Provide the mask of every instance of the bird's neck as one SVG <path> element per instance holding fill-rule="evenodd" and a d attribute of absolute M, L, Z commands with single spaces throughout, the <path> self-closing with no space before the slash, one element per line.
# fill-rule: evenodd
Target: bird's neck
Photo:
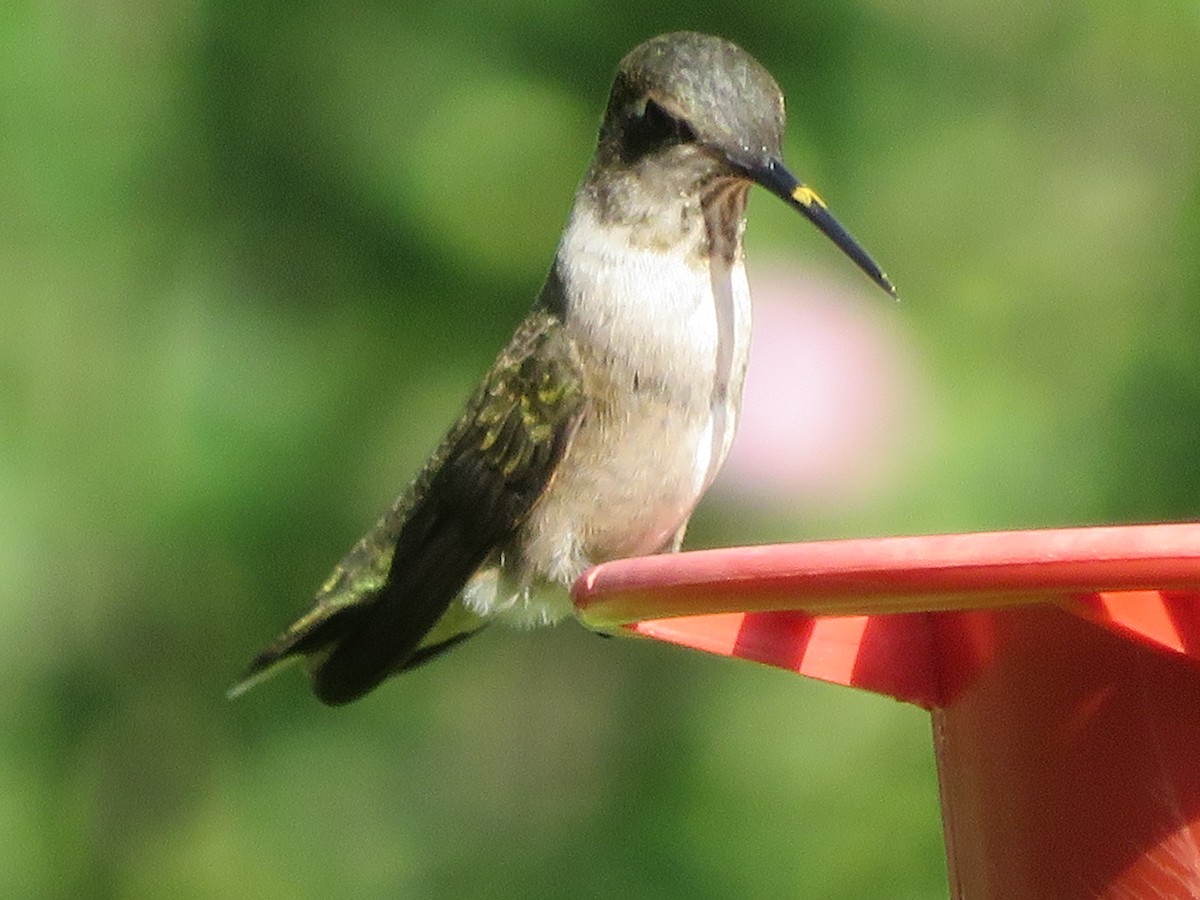
<path fill-rule="evenodd" d="M 728 178 L 682 196 L 647 197 L 632 190 L 585 183 L 578 192 L 543 299 L 559 306 L 565 325 L 580 344 L 584 357 L 622 384 L 660 385 L 663 390 L 712 398 L 733 386 L 738 394 L 749 342 L 750 308 L 741 245 L 747 184 Z"/>

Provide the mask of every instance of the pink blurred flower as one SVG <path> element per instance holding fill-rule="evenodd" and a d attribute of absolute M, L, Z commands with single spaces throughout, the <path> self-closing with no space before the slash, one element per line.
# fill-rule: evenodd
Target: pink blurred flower
<path fill-rule="evenodd" d="M 865 500 L 896 478 L 926 408 L 924 382 L 898 315 L 903 309 L 867 285 L 855 293 L 835 284 L 779 268 L 751 274 L 754 303 L 754 334 L 739 432 L 716 489 L 728 497 L 750 493 L 754 502 L 777 499 L 793 505 L 828 506 Z"/>

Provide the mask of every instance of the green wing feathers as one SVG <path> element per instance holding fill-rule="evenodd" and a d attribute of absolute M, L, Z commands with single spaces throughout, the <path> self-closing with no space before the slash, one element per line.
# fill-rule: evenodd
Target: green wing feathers
<path fill-rule="evenodd" d="M 367 693 L 386 677 L 432 655 L 420 645 L 473 573 L 513 537 L 553 474 L 569 444 L 583 410 L 582 374 L 577 350 L 554 313 L 537 309 L 516 332 L 452 429 L 412 483 L 374 527 L 344 557 L 317 594 L 313 608 L 295 622 L 257 656 L 230 695 L 235 697 L 273 672 L 282 663 L 300 656 L 308 657 L 315 692 L 325 703 L 345 703 Z M 447 647 L 470 632 L 444 643 Z"/>

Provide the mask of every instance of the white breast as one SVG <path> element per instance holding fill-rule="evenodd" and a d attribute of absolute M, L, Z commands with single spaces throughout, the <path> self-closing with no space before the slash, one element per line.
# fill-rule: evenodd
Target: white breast
<path fill-rule="evenodd" d="M 529 624 L 552 621 L 570 613 L 569 600 L 559 592 L 530 591 L 543 581 L 568 586 L 589 566 L 608 559 L 653 553 L 670 548 L 727 455 L 735 429 L 749 347 L 750 297 L 740 252 L 730 264 L 638 244 L 627 227 L 601 226 L 587 206 L 576 206 L 555 262 L 565 291 L 567 327 L 584 357 L 588 410 L 545 495 L 539 500 L 491 585 L 481 580 L 465 599 L 480 614 L 501 613 L 506 620 Z"/>
<path fill-rule="evenodd" d="M 647 514 L 637 553 L 661 550 L 663 531 L 670 535 L 683 525 L 726 457 L 735 431 L 750 338 L 750 295 L 740 251 L 730 264 L 676 248 L 663 249 L 638 243 L 630 226 L 601 225 L 588 205 L 575 208 L 559 251 L 558 264 L 567 297 L 567 325 L 586 357 L 598 367 L 594 375 L 612 408 L 601 433 L 580 435 L 575 442 L 591 463 L 613 473 L 607 497 L 625 499 L 617 480 L 632 481 L 644 497 L 655 498 L 654 484 L 662 484 L 660 508 Z M 650 464 L 660 467 L 658 477 L 645 469 Z M 589 446 L 593 439 L 604 446 Z"/>
<path fill-rule="evenodd" d="M 721 406 L 727 399 L 739 397 L 749 348 L 750 326 L 750 295 L 740 251 L 731 265 L 684 253 L 677 248 L 660 249 L 637 244 L 629 226 L 601 226 L 588 206 L 576 206 L 560 247 L 558 263 L 568 297 L 567 323 L 577 338 L 617 370 L 627 369 L 662 381 L 665 387 L 682 395 L 699 394 L 704 403 Z M 717 423 L 713 437 L 717 447 L 725 446 L 726 428 Z"/>

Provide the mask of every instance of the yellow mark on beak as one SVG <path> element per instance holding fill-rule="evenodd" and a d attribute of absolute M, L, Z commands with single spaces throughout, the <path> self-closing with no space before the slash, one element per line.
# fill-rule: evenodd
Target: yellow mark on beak
<path fill-rule="evenodd" d="M 825 203 L 819 195 L 811 187 L 804 185 L 800 185 L 795 188 L 791 195 L 792 199 L 805 207 L 818 206 L 822 208 L 827 208 Z"/>

